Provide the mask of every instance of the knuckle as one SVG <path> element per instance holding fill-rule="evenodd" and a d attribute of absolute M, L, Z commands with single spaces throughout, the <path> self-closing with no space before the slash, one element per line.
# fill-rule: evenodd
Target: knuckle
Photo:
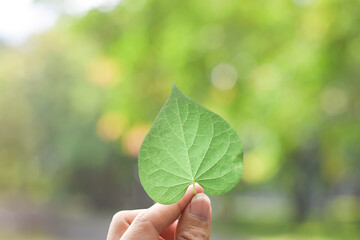
<path fill-rule="evenodd" d="M 142 212 L 138 214 L 136 218 L 137 221 L 140 222 L 148 222 L 148 219 L 145 213 L 143 212 Z"/>
<path fill-rule="evenodd" d="M 121 211 L 116 213 L 115 213 L 112 218 L 112 222 L 118 222 L 122 217 L 122 212 Z"/>
<path fill-rule="evenodd" d="M 116 213 L 115 213 L 112 218 L 112 221 L 115 222 L 122 218 L 123 218 L 123 212 L 121 211 Z"/>
<path fill-rule="evenodd" d="M 149 229 L 155 228 L 152 222 L 150 221 L 145 212 L 143 212 L 139 214 L 136 219 L 137 224 L 139 224 L 143 227 L 142 228 L 148 229 L 151 228 Z"/>
<path fill-rule="evenodd" d="M 183 231 L 177 236 L 177 240 L 209 240 L 211 235 L 202 229 L 194 228 L 192 228 L 190 229 L 185 230 L 187 231 Z"/>
<path fill-rule="evenodd" d="M 138 228 L 143 232 L 155 234 L 159 234 L 164 230 L 162 229 L 161 229 L 157 226 L 156 225 L 149 216 L 146 211 L 139 213 L 135 220 L 134 220 L 133 224 L 137 225 Z"/>
<path fill-rule="evenodd" d="M 120 226 L 127 225 L 126 220 L 125 218 L 126 214 L 127 211 L 120 211 L 116 213 L 115 213 L 112 219 L 112 224 L 117 225 L 115 226 Z"/>

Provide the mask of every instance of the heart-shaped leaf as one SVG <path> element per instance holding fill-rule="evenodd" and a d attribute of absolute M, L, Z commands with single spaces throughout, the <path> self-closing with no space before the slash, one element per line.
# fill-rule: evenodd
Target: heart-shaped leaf
<path fill-rule="evenodd" d="M 242 149 L 241 142 L 235 130 L 221 117 L 202 106 L 194 100 L 184 95 L 174 84 L 171 95 L 160 111 L 148 133 L 142 143 L 139 153 L 139 177 L 146 192 L 154 201 L 164 204 L 173 204 L 182 198 L 188 186 L 196 182 L 200 184 L 208 194 L 217 195 L 230 191 L 239 181 L 243 172 Z"/>

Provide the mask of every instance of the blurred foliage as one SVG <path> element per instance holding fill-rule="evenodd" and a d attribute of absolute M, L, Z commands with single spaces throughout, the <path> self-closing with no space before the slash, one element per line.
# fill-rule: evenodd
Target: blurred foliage
<path fill-rule="evenodd" d="M 169 93 L 173 81 L 185 93 L 225 118 L 236 128 L 243 142 L 245 151 L 245 171 L 242 183 L 230 194 L 222 198 L 222 216 L 238 219 L 228 203 L 235 200 L 240 193 L 276 193 L 291 199 L 289 214 L 299 221 L 316 216 L 341 221 L 359 222 L 360 168 L 360 53 L 360 1 L 325 0 L 223 1 L 214 0 L 182 1 L 124 0 L 111 11 L 92 10 L 82 17 L 64 16 L 54 29 L 33 38 L 18 49 L 0 45 L 0 190 L 2 194 L 27 196 L 47 199 L 58 196 L 80 195 L 99 207 L 132 206 L 140 207 L 144 194 L 137 180 L 136 157 L 141 141 Z"/>

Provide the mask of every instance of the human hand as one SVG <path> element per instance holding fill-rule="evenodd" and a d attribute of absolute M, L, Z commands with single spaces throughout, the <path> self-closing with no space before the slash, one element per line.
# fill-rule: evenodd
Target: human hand
<path fill-rule="evenodd" d="M 143 209 L 126 211 L 121 211 L 115 214 L 111 222 L 107 238 L 107 240 L 126 240 L 130 239 L 153 240 L 163 239 L 168 240 L 193 239 L 206 240 L 210 239 L 211 211 L 211 206 L 209 198 L 204 194 L 201 186 L 196 183 L 196 190 L 197 194 L 194 197 L 192 185 L 188 188 L 183 198 L 177 203 L 170 205 L 164 205 L 157 203 L 147 209 Z M 181 216 L 179 220 L 178 219 L 181 213 Z"/>

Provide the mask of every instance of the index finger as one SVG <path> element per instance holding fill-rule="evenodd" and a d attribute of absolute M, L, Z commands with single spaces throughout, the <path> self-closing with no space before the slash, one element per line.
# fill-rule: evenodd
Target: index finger
<path fill-rule="evenodd" d="M 142 209 L 138 209 L 136 210 L 126 211 L 122 211 L 118 212 L 114 215 L 110 224 L 110 225 L 107 236 L 107 240 L 111 240 L 120 239 L 121 237 L 129 227 L 135 218 L 140 212 L 145 211 Z"/>

